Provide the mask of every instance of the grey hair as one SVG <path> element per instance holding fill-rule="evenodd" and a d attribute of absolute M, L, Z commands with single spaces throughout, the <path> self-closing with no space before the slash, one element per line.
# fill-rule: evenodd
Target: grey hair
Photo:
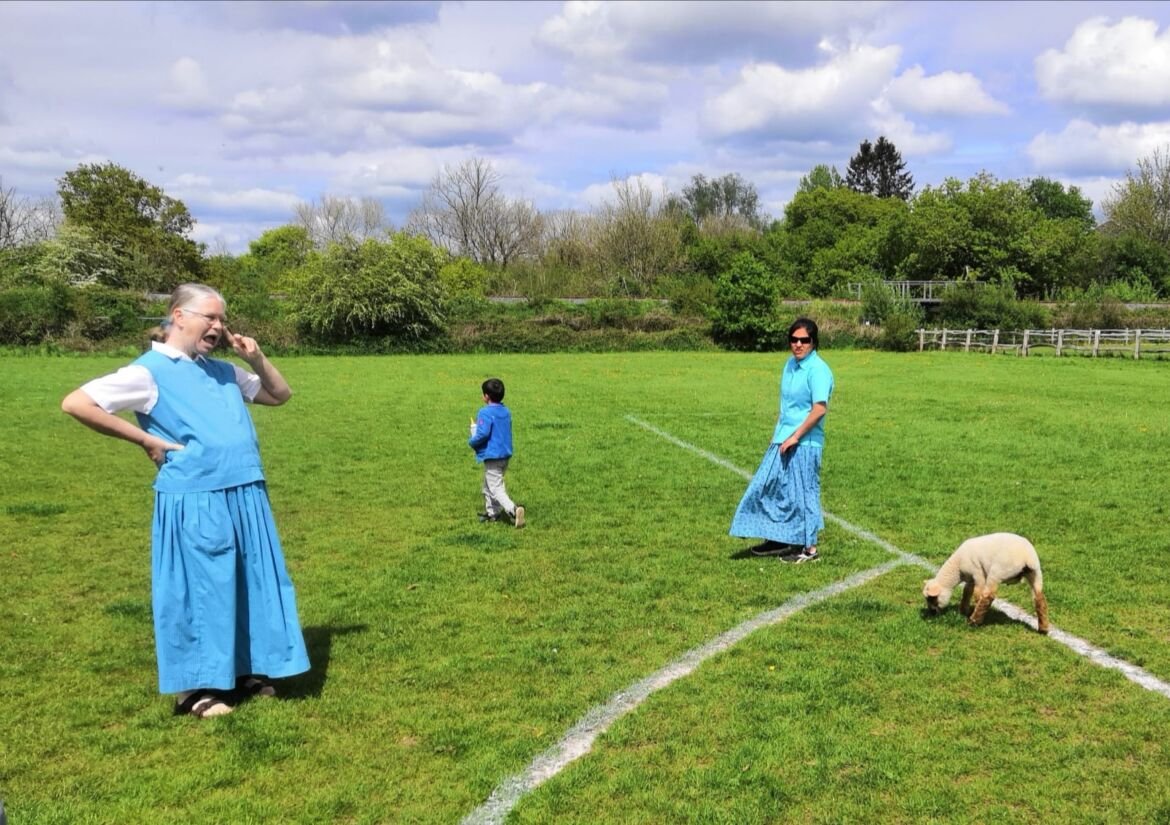
<path fill-rule="evenodd" d="M 203 284 L 193 283 L 184 283 L 175 288 L 172 294 L 167 316 L 177 308 L 186 308 L 195 302 L 209 298 L 216 298 L 223 304 L 226 311 L 226 301 L 220 292 L 212 287 Z"/>

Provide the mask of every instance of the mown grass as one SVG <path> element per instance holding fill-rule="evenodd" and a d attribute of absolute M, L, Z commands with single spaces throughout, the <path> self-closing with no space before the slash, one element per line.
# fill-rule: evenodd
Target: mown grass
<path fill-rule="evenodd" d="M 746 543 L 725 534 L 744 479 L 627 422 L 631 414 L 751 471 L 772 433 L 780 355 L 655 354 L 280 359 L 297 396 L 286 408 L 253 410 L 314 666 L 311 673 L 284 683 L 285 700 L 250 702 L 220 721 L 174 718 L 156 690 L 149 602 L 150 462 L 131 446 L 89 433 L 56 410 L 67 390 L 124 362 L 116 358 L 3 358 L 0 500 L 0 792 L 13 823 L 158 822 L 454 822 L 482 803 L 500 780 L 521 770 L 592 706 L 698 644 L 762 611 L 887 560 L 886 552 L 831 526 L 822 537 L 823 562 L 797 567 L 739 556 Z M 1005 619 L 971 631 L 954 612 L 929 622 L 918 611 L 923 570 L 907 566 L 750 637 L 619 721 L 592 752 L 522 801 L 513 816 L 519 822 L 1162 821 L 1170 817 L 1169 702 Z M 1081 359 L 1014 359 L 950 353 L 900 354 L 825 351 L 838 379 L 823 470 L 827 510 L 938 563 L 967 535 L 1010 529 L 1031 536 L 1041 554 L 1054 624 L 1170 680 L 1170 588 L 1164 582 L 1167 437 L 1165 364 Z M 488 374 L 503 376 L 516 420 L 517 453 L 508 488 L 530 511 L 524 531 L 476 523 L 480 474 L 462 440 Z M 1030 609 L 1024 590 L 1008 587 L 1003 595 Z"/>

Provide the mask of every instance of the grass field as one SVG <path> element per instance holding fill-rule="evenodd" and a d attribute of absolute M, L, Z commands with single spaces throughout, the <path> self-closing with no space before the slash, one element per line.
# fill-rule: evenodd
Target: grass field
<path fill-rule="evenodd" d="M 593 708 L 687 651 L 773 607 L 889 561 L 888 552 L 831 523 L 821 538 L 822 562 L 798 566 L 741 556 L 748 543 L 725 534 L 745 482 L 740 475 L 630 422 L 629 415 L 751 472 L 774 426 L 779 354 L 651 354 L 280 359 L 296 395 L 285 408 L 253 410 L 314 670 L 283 684 L 284 699 L 251 701 L 218 721 L 171 717 L 170 699 L 157 695 L 149 599 L 150 462 L 135 447 L 90 433 L 57 410 L 65 392 L 124 362 L 103 357 L 0 359 L 0 790 L 12 823 L 458 823 Z M 973 630 L 953 611 L 929 621 L 920 612 L 922 569 L 904 565 L 751 635 L 619 719 L 585 756 L 520 800 L 508 821 L 529 823 L 1002 822 L 1170 822 L 1170 701 L 997 614 Z M 967 536 L 1006 529 L 1030 536 L 1041 554 L 1053 625 L 1170 681 L 1170 589 L 1161 565 L 1167 558 L 1168 368 L 1165 363 L 825 351 L 838 382 L 828 423 L 823 481 L 826 510 L 936 564 Z M 526 530 L 476 523 L 481 475 L 465 445 L 467 419 L 479 407 L 479 381 L 494 373 L 506 380 L 518 451 L 508 475 L 509 492 L 529 509 Z M 1000 595 L 1030 610 L 1026 589 L 1009 586 Z"/>

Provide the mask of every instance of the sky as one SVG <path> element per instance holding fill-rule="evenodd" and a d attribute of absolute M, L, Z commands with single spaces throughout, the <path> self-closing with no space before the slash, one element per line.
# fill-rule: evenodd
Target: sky
<path fill-rule="evenodd" d="M 474 157 L 488 160 L 500 175 L 502 191 L 544 210 L 591 209 L 611 198 L 613 181 L 637 177 L 654 191 L 679 191 L 697 174 L 716 177 L 735 172 L 756 186 L 765 211 L 779 218 L 803 175 L 822 162 L 844 172 L 861 141 L 886 136 L 899 150 L 919 189 L 985 171 L 1004 181 L 1043 176 L 1076 186 L 1097 204 L 1139 159 L 1170 146 L 1170 3 L 1120 2 L 425 2 L 10 2 L 0 2 L 0 185 L 30 198 L 53 194 L 61 175 L 83 163 L 117 162 L 185 203 L 197 223 L 192 236 L 214 251 L 243 252 L 264 230 L 292 222 L 296 205 L 329 196 L 377 198 L 400 227 L 438 173 Z"/>

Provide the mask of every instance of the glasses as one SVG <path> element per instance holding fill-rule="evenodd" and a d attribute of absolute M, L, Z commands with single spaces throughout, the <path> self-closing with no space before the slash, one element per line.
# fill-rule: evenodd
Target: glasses
<path fill-rule="evenodd" d="M 220 322 L 222 325 L 226 325 L 227 318 L 222 315 L 213 315 L 200 312 L 186 308 L 181 308 L 182 312 L 199 316 L 203 318 L 210 323 Z"/>
<path fill-rule="evenodd" d="M 789 336 L 789 344 L 802 344 L 806 345 L 812 343 L 812 338 L 808 336 Z"/>

